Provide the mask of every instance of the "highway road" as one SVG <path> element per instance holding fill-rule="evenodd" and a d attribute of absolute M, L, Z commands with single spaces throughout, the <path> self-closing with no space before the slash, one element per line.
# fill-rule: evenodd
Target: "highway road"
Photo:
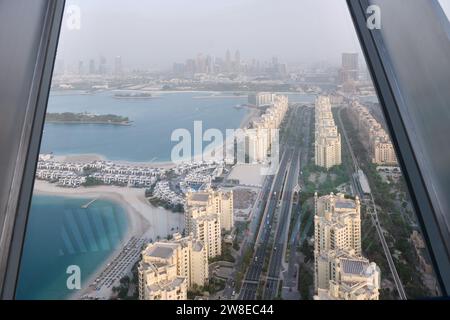
<path fill-rule="evenodd" d="M 302 216 L 302 210 L 300 202 L 293 204 L 293 213 L 297 215 L 289 241 L 290 251 L 287 270 L 283 274 L 283 288 L 282 295 L 283 299 L 292 299 L 299 300 L 301 297 L 298 291 L 298 280 L 299 258 L 297 252 L 297 247 L 302 245 L 300 231 Z M 308 151 L 310 150 L 311 142 L 311 133 L 310 129 L 312 124 L 312 118 L 313 108 L 304 108 L 302 116 L 302 131 L 301 136 L 303 140 L 301 145 L 300 160 L 299 166 L 300 166 L 298 183 L 301 189 L 303 188 L 305 184 L 302 175 L 303 170 L 308 162 Z"/>
<path fill-rule="evenodd" d="M 265 210 L 256 241 L 255 250 L 252 260 L 245 276 L 239 299 L 246 300 L 254 300 L 258 298 L 258 289 L 261 284 L 264 263 L 269 257 L 268 279 L 267 277 L 268 290 L 260 287 L 264 299 L 274 299 L 278 291 L 279 282 L 282 264 L 288 239 L 288 235 L 292 202 L 292 192 L 298 181 L 299 168 L 300 164 L 300 136 L 306 127 L 309 134 L 309 126 L 298 125 L 302 122 L 293 123 L 293 118 L 297 118 L 300 111 L 300 119 L 302 119 L 305 108 L 296 108 L 294 111 L 294 116 L 290 118 L 288 123 L 289 133 L 285 140 L 282 142 L 283 154 L 279 169 L 274 179 L 269 195 L 269 199 L 266 204 Z M 273 229 L 275 232 L 274 245 L 270 243 L 271 236 Z M 276 220 L 274 219 L 277 212 L 279 214 Z"/>
<path fill-rule="evenodd" d="M 302 167 L 307 163 L 308 151 L 310 139 L 311 117 L 311 110 L 303 107 L 298 109 L 300 113 L 298 118 L 296 117 L 296 125 L 293 132 L 288 138 L 287 145 L 292 146 L 294 154 L 293 158 L 290 164 L 289 175 L 284 188 L 283 199 L 281 206 L 278 225 L 275 237 L 273 250 L 271 255 L 263 297 L 266 300 L 277 298 L 280 287 L 280 280 L 283 279 L 283 286 L 288 287 L 291 292 L 297 287 L 296 280 L 298 260 L 296 252 L 296 247 L 298 240 L 298 234 L 300 227 L 300 216 L 297 217 L 297 221 L 293 229 L 291 239 L 293 239 L 292 244 L 291 251 L 285 275 L 287 277 L 282 276 L 283 272 L 283 263 L 288 243 L 288 239 L 292 212 L 299 212 L 301 208 L 294 204 L 293 190 L 299 182 L 299 175 Z"/>
<path fill-rule="evenodd" d="M 268 245 L 272 229 L 274 218 L 275 209 L 277 208 L 282 190 L 287 174 L 288 163 L 292 160 L 292 150 L 289 149 L 285 151 L 282 157 L 278 171 L 274 179 L 265 208 L 264 214 L 259 231 L 255 246 L 255 251 L 244 279 L 239 297 L 240 300 L 256 300 L 258 288 Z"/>
<path fill-rule="evenodd" d="M 275 235 L 274 243 L 268 269 L 268 274 L 264 291 L 263 298 L 265 300 L 271 300 L 278 296 L 277 295 L 280 283 L 280 277 L 282 270 L 282 264 L 284 257 L 287 244 L 287 240 L 290 220 L 290 215 L 292 210 L 293 194 L 293 190 L 298 181 L 299 161 L 299 151 L 298 149 L 294 151 L 294 155 L 291 159 L 287 178 L 285 181 L 284 189 L 280 206 L 277 229 Z"/>
<path fill-rule="evenodd" d="M 253 247 L 256 242 L 256 237 L 258 236 L 261 217 L 265 211 L 265 205 L 267 202 L 274 180 L 274 176 L 267 176 L 264 180 L 263 186 L 256 201 L 254 212 L 249 227 L 249 234 L 245 236 L 237 257 L 235 265 L 238 266 L 243 263 L 244 253 L 249 249 L 247 248 Z M 228 300 L 234 298 L 235 290 L 235 280 L 237 271 L 235 269 L 230 276 L 227 282 L 221 298 Z"/>

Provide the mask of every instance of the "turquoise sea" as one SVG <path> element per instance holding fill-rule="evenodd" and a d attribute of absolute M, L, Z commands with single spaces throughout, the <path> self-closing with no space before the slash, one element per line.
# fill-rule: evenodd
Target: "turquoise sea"
<path fill-rule="evenodd" d="M 133 122 L 132 126 L 61 124 L 50 123 L 45 126 L 41 149 L 41 153 L 53 153 L 57 155 L 84 154 L 98 154 L 110 160 L 118 160 L 138 162 L 161 162 L 170 160 L 171 149 L 178 143 L 171 141 L 172 132 L 177 129 L 186 129 L 192 132 L 194 127 L 194 121 L 202 121 L 204 130 L 211 128 L 220 129 L 223 133 L 227 129 L 238 128 L 247 112 L 246 110 L 233 108 L 237 105 L 245 103 L 247 99 L 242 97 L 222 98 L 197 98 L 211 95 L 211 93 L 166 93 L 148 100 L 115 99 L 112 92 L 104 92 L 91 95 L 52 95 L 49 102 L 48 112 L 88 112 L 98 114 L 114 114 L 128 117 Z"/>
<path fill-rule="evenodd" d="M 184 128 L 192 132 L 195 121 L 203 121 L 203 131 L 212 128 L 224 130 L 238 128 L 248 111 L 234 108 L 237 104 L 246 104 L 247 96 L 228 97 L 224 98 L 212 97 L 210 92 L 190 92 L 164 93 L 149 100 L 114 99 L 112 92 L 103 92 L 90 95 L 85 95 L 73 93 L 51 94 L 47 112 L 86 112 L 100 114 L 115 114 L 128 117 L 134 122 L 131 126 L 56 124 L 46 124 L 40 153 L 53 153 L 57 155 L 98 154 L 110 160 L 141 162 L 147 161 L 158 162 L 169 160 L 172 148 L 176 143 L 171 141 L 171 135 L 174 129 Z M 98 200 L 86 210 L 80 207 L 91 200 L 49 196 L 33 196 L 17 292 L 17 299 L 65 299 L 71 294 L 66 285 L 68 275 L 66 271 L 69 266 L 76 265 L 81 268 L 82 281 L 86 281 L 120 244 L 128 226 L 126 214 L 123 208 L 118 204 L 103 200 Z M 314 96 L 289 94 L 290 102 L 314 102 Z"/>
<path fill-rule="evenodd" d="M 87 285 L 86 281 L 89 277 L 111 254 L 121 243 L 127 231 L 128 223 L 125 210 L 119 205 L 110 201 L 98 200 L 86 209 L 82 209 L 82 206 L 92 200 L 51 196 L 35 196 L 32 202 L 21 265 L 20 275 L 16 295 L 17 299 L 33 300 L 38 299 L 65 299 L 73 292 L 67 289 L 66 281 L 69 276 L 66 272 L 69 266 L 75 265 L 80 268 L 82 285 Z"/>
<path fill-rule="evenodd" d="M 114 114 L 128 117 L 134 123 L 130 126 L 62 124 L 46 124 L 41 147 L 41 153 L 53 153 L 57 155 L 88 154 L 98 154 L 110 160 L 117 160 L 137 162 L 161 162 L 170 160 L 171 150 L 178 142 L 171 142 L 171 135 L 175 129 L 186 129 L 193 133 L 194 121 L 203 121 L 203 132 L 210 128 L 219 129 L 224 133 L 226 129 L 237 129 L 249 110 L 233 108 L 238 105 L 247 103 L 247 96 L 233 96 L 229 93 L 224 93 L 225 98 L 211 97 L 214 93 L 208 92 L 187 92 L 163 93 L 148 100 L 115 99 L 111 91 L 89 95 L 71 94 L 52 94 L 49 101 L 48 112 L 86 112 L 98 114 Z M 289 94 L 290 101 L 314 101 L 314 96 Z"/>

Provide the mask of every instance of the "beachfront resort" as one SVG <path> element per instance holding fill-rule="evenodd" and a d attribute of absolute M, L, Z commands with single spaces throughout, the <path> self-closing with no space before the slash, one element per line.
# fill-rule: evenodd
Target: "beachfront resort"
<path fill-rule="evenodd" d="M 255 200 L 262 186 L 264 178 L 261 172 L 261 165 L 267 165 L 267 159 L 278 130 L 283 122 L 289 106 L 287 97 L 273 94 L 262 94 L 267 99 L 265 106 L 258 106 L 258 112 L 252 112 L 253 116 L 243 130 L 247 163 L 232 162 L 219 159 L 204 161 L 200 158 L 180 163 L 132 163 L 106 160 L 90 156 L 63 157 L 46 154 L 40 155 L 36 173 L 37 180 L 36 189 L 49 189 L 68 196 L 82 192 L 93 196 L 87 207 L 102 197 L 103 189 L 125 194 L 129 191 L 145 200 L 146 205 L 135 206 L 131 213 L 143 216 L 143 220 L 133 223 L 141 226 L 139 234 L 134 230 L 124 240 L 127 244 L 115 252 L 103 269 L 90 280 L 90 286 L 81 297 L 85 299 L 107 299 L 119 296 L 128 275 L 138 272 L 138 294 L 140 299 L 186 299 L 192 295 L 201 296 L 211 287 L 211 281 L 222 283 L 224 279 L 216 278 L 217 271 L 221 272 L 218 265 L 214 272 L 209 272 L 212 262 L 234 259 L 239 253 L 230 254 L 230 246 L 235 243 L 236 234 L 235 221 L 246 224 L 250 221 L 255 204 L 247 199 L 248 194 Z M 167 234 L 143 231 L 148 223 L 149 228 L 161 222 L 161 218 L 149 219 L 147 212 L 152 208 L 164 208 L 169 215 L 183 214 L 183 224 L 166 228 Z"/>

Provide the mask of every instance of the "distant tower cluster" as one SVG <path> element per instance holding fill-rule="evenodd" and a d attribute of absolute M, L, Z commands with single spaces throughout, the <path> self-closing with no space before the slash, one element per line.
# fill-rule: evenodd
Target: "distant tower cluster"
<path fill-rule="evenodd" d="M 341 194 L 319 197 L 315 194 L 315 215 L 314 222 L 315 230 L 314 249 L 315 267 L 315 300 L 379 300 L 380 271 L 377 265 L 362 256 L 361 251 L 361 229 L 360 202 L 359 197 L 355 200 L 347 199 Z"/>
<path fill-rule="evenodd" d="M 315 165 L 321 167 L 328 169 L 332 168 L 334 166 L 341 165 L 342 161 L 341 156 L 341 137 L 339 133 L 332 114 L 330 97 L 320 96 L 316 99 L 315 112 Z"/>

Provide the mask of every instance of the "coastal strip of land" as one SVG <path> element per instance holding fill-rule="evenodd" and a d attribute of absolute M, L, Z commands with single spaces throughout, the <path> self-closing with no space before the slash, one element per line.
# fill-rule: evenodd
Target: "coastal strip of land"
<path fill-rule="evenodd" d="M 127 215 L 128 223 L 128 228 L 122 243 L 125 244 L 133 237 L 140 238 L 144 237 L 148 239 L 157 239 L 157 237 L 165 237 L 173 232 L 173 230 L 184 230 L 184 224 L 183 215 L 178 213 L 174 213 L 161 208 L 154 207 L 148 202 L 142 189 L 124 188 L 112 186 L 99 186 L 95 187 L 70 189 L 57 187 L 56 185 L 43 181 L 36 180 L 34 194 L 46 196 L 57 196 L 73 198 L 94 199 L 103 199 L 111 201 L 120 205 L 124 208 Z M 89 278 L 85 280 L 84 290 L 76 293 L 69 298 L 73 299 L 78 299 L 93 289 L 88 286 L 92 284 L 122 250 L 122 245 L 114 250 L 107 259 L 95 270 Z"/>

